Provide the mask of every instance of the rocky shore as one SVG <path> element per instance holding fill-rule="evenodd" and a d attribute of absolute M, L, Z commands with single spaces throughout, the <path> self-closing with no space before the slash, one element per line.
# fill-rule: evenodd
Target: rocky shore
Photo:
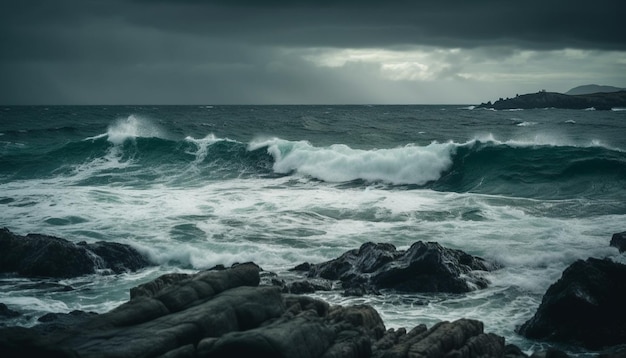
<path fill-rule="evenodd" d="M 622 91 L 609 93 L 598 93 L 579 95 L 570 95 L 553 92 L 539 91 L 541 92 L 519 95 L 513 98 L 501 98 L 493 103 L 489 102 L 480 104 L 477 108 L 489 108 L 498 110 L 513 109 L 555 108 L 564 109 L 583 109 L 610 110 L 613 108 L 626 108 L 626 91 Z"/>
<path fill-rule="evenodd" d="M 332 306 L 321 300 L 294 293 L 320 289 L 343 289 L 345 294 L 377 294 L 380 289 L 391 289 L 403 292 L 463 292 L 488 286 L 481 273 L 499 266 L 461 251 L 445 248 L 435 243 L 416 242 L 407 250 L 398 250 L 391 245 L 367 243 L 328 262 L 298 265 L 299 279 L 286 280 L 263 270 L 254 263 L 236 264 L 229 268 L 219 267 L 193 274 L 168 274 L 131 289 L 129 301 L 106 313 L 99 314 L 77 311 L 66 314 L 49 314 L 40 318 L 40 323 L 32 328 L 8 327 L 0 328 L 0 350 L 2 357 L 33 356 L 60 357 L 444 357 L 528 357 L 518 348 L 505 342 L 505 338 L 489 332 L 480 321 L 467 319 L 439 323 L 427 328 L 421 324 L 411 328 L 387 329 L 377 311 L 368 305 Z M 547 291 L 535 316 L 519 327 L 519 333 L 534 339 L 565 343 L 607 352 L 602 357 L 623 357 L 626 334 L 625 283 L 626 266 L 609 260 L 592 258 L 573 263 Z M 23 272 L 21 263 L 33 257 L 33 251 L 25 250 L 21 244 L 38 244 L 38 260 L 54 267 L 48 260 L 61 250 L 67 263 L 69 252 L 81 256 L 86 250 L 97 270 L 134 270 L 137 252 L 129 246 L 116 244 L 112 262 L 101 248 L 107 244 L 74 244 L 66 240 L 40 235 L 18 236 L 3 228 L 0 232 L 0 269 L 4 272 Z M 562 351 L 534 352 L 533 357 L 567 357 Z M 0 304 L 0 316 L 19 314 Z M 48 247 L 52 247 L 49 259 L 42 259 Z"/>

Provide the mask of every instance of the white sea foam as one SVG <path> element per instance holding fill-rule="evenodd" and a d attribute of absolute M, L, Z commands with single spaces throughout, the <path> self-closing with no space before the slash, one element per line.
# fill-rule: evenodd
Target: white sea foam
<path fill-rule="evenodd" d="M 532 134 L 520 136 L 511 139 L 503 140 L 498 139 L 491 133 L 476 135 L 473 140 L 470 140 L 462 145 L 470 145 L 478 141 L 484 143 L 491 143 L 497 145 L 504 145 L 512 147 L 532 147 L 541 146 L 564 147 L 579 147 L 583 148 L 596 147 L 600 147 L 616 151 L 623 151 L 622 149 L 616 148 L 606 144 L 606 143 L 599 139 L 585 139 L 584 141 L 571 139 L 557 134 L 546 133 Z"/>
<path fill-rule="evenodd" d="M 346 298 L 336 293 L 317 293 L 334 304 L 363 302 L 371 304 L 380 311 L 388 327 L 412 327 L 419 323 L 433 324 L 444 319 L 480 318 L 491 331 L 513 338 L 515 326 L 531 317 L 547 287 L 558 279 L 563 269 L 574 260 L 618 254 L 607 245 L 610 235 L 623 229 L 624 215 L 569 219 L 537 214 L 539 203 L 528 199 L 419 190 L 388 190 L 378 186 L 346 188 L 290 177 L 272 179 L 237 179 L 184 188 L 174 188 L 156 183 L 140 189 L 112 186 L 75 186 L 70 191 L 61 179 L 4 183 L 0 185 L 0 191 L 20 199 L 3 207 L 3 217 L 18 233 L 41 232 L 77 241 L 106 239 L 131 244 L 162 265 L 157 272 L 150 271 L 150 277 L 184 268 L 190 270 L 208 268 L 218 264 L 229 265 L 236 262 L 253 261 L 268 271 L 284 270 L 306 261 L 316 263 L 331 259 L 368 241 L 391 243 L 404 250 L 417 240 L 432 241 L 501 263 L 505 267 L 486 276 L 493 284 L 486 290 L 455 297 L 404 295 L 369 296 L 361 298 Z M 62 297 L 41 301 L 23 301 L 0 294 L 1 301 L 23 309 L 32 303 L 35 311 L 64 312 L 76 309 L 104 312 L 127 298 L 128 287 L 144 282 L 148 278 L 137 276 L 110 276 L 111 283 L 97 282 L 91 290 L 80 291 L 81 301 L 65 302 Z M 83 217 L 67 225 L 49 225 L 41 228 L 49 217 Z M 189 236 L 182 241 L 173 235 L 173 229 L 182 225 L 189 227 Z M 88 233 L 98 233 L 107 237 L 90 237 Z"/>
<path fill-rule="evenodd" d="M 408 145 L 404 147 L 389 149 L 357 150 L 341 144 L 324 147 L 316 147 L 305 141 L 294 142 L 278 139 L 253 142 L 248 146 L 250 150 L 266 147 L 268 152 L 274 157 L 274 170 L 279 173 L 288 173 L 293 172 L 330 182 L 344 182 L 360 179 L 368 181 L 381 181 L 394 184 L 423 184 L 438 179 L 442 173 L 452 165 L 452 159 L 456 146 L 452 143 L 438 143 L 434 142 L 426 146 L 420 146 Z"/>
<path fill-rule="evenodd" d="M 515 327 L 531 317 L 549 285 L 557 280 L 569 263 L 592 256 L 625 260 L 607 243 L 613 233 L 623 231 L 624 216 L 619 198 L 607 199 L 582 197 L 554 201 L 503 196 L 448 192 L 391 186 L 384 183 L 407 181 L 400 171 L 406 166 L 412 181 L 437 178 L 460 147 L 476 145 L 522 147 L 551 146 L 606 146 L 596 131 L 582 138 L 574 133 L 587 122 L 584 111 L 550 120 L 531 111 L 515 114 L 519 121 L 541 122 L 542 131 L 508 125 L 503 133 L 486 125 L 474 129 L 479 135 L 450 142 L 382 149 L 360 150 L 345 146 L 324 146 L 278 139 L 253 141 L 248 149 L 269 150 L 281 170 L 300 174 L 261 179 L 253 177 L 194 181 L 192 185 L 173 185 L 166 174 L 153 181 L 153 173 L 161 168 L 137 166 L 138 177 L 147 172 L 148 180 L 128 186 L 110 176 L 134 173 L 133 138 L 169 135 L 149 120 L 126 118 L 113 122 L 105 133 L 93 138 L 102 154 L 58 176 L 4 181 L 0 185 L 2 200 L 2 222 L 17 234 L 42 233 L 77 241 L 107 240 L 131 244 L 161 265 L 132 274 L 85 277 L 59 282 L 77 289 L 71 292 L 45 292 L 0 290 L 0 301 L 32 318 L 47 312 L 67 312 L 75 309 L 103 312 L 128 299 L 128 289 L 167 272 L 190 272 L 220 264 L 254 261 L 267 271 L 282 271 L 306 261 L 316 263 L 329 260 L 368 241 L 390 243 L 403 250 L 416 241 L 435 241 L 502 264 L 503 268 L 485 275 L 492 282 L 488 289 L 460 295 L 386 293 L 380 296 L 344 297 L 338 292 L 315 293 L 332 303 L 371 303 L 381 314 L 387 327 L 411 327 L 464 317 L 482 319 L 486 328 L 529 350 L 533 343 L 514 333 Z M 181 145 L 195 161 L 188 167 L 203 167 L 212 146 L 229 139 L 195 133 Z M 413 127 L 410 134 L 422 139 L 421 132 L 437 138 L 440 127 Z M 507 121 L 513 114 L 480 112 L 474 114 Z M 370 180 L 370 184 L 356 185 L 344 183 L 355 178 Z M 575 118 L 580 126 L 561 125 L 568 118 Z M 100 176 L 114 180 L 82 180 Z"/>
<path fill-rule="evenodd" d="M 122 118 L 115 121 L 110 125 L 109 125 L 106 133 L 86 138 L 85 140 L 95 140 L 106 137 L 108 141 L 116 145 L 122 144 L 127 140 L 140 137 L 151 138 L 167 138 L 166 131 L 152 121 L 145 118 L 133 115 L 131 115 L 126 118 Z"/>
<path fill-rule="evenodd" d="M 187 153 L 195 156 L 194 164 L 200 163 L 204 161 L 208 153 L 208 148 L 212 145 L 218 142 L 224 141 L 228 142 L 235 143 L 236 141 L 225 138 L 220 138 L 216 137 L 213 133 L 209 133 L 206 137 L 199 139 L 194 138 L 190 136 L 186 137 L 185 141 L 195 144 L 198 149 L 194 152 L 187 152 Z"/>
<path fill-rule="evenodd" d="M 43 299 L 30 296 L 21 296 L 8 296 L 2 297 L 2 302 L 8 305 L 14 305 L 18 306 L 22 309 L 27 308 L 33 311 L 60 312 L 67 312 L 69 308 L 66 303 L 56 300 Z"/>

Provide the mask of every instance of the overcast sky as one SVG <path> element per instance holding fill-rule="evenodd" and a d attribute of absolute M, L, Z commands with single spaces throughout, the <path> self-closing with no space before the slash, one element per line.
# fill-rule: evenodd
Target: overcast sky
<path fill-rule="evenodd" d="M 404 0 L 371 1 L 367 0 L 220 0 L 0 0 L 0 104 L 423 104 L 472 104 L 542 90 L 564 92 L 577 85 L 594 84 L 626 87 L 626 0 L 573 1 L 569 0 Z"/>

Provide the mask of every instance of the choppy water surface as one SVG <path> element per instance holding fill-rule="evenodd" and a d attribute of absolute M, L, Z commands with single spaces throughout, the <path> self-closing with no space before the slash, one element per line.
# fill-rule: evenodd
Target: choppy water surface
<path fill-rule="evenodd" d="M 608 243 L 612 233 L 626 230 L 626 112 L 557 110 L 491 111 L 448 106 L 244 106 L 126 107 L 0 107 L 0 224 L 19 234 L 42 233 L 77 241 L 108 240 L 132 244 L 160 265 L 135 274 L 85 277 L 57 282 L 58 290 L 45 283 L 7 277 L 0 279 L 0 302 L 26 314 L 11 323 L 30 326 L 44 312 L 68 312 L 74 309 L 104 312 L 127 300 L 129 288 L 166 272 L 188 271 L 252 260 L 267 270 L 282 272 L 302 262 L 322 262 L 369 241 L 392 243 L 403 250 L 417 240 L 432 241 L 501 263 L 505 268 L 490 274 L 490 288 L 462 295 L 424 295 L 391 293 L 350 299 L 333 292 L 315 294 L 333 303 L 370 303 L 378 309 L 388 327 L 409 327 L 465 317 L 483 320 L 487 329 L 530 351 L 539 345 L 516 335 L 514 329 L 532 316 L 546 289 L 572 261 L 593 256 L 624 260 Z"/>

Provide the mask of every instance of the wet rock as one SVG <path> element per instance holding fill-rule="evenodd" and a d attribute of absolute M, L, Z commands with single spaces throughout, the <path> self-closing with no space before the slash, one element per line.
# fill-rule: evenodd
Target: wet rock
<path fill-rule="evenodd" d="M 150 265 L 148 260 L 130 246 L 111 242 L 99 242 L 92 244 L 81 243 L 75 244 L 67 240 L 51 236 L 36 234 L 29 234 L 25 236 L 15 235 L 6 228 L 1 228 L 0 233 L 0 272 L 13 272 L 26 277 L 45 277 L 66 278 L 95 273 L 99 270 L 107 270 L 117 273 L 136 270 Z"/>
<path fill-rule="evenodd" d="M 626 343 L 626 306 L 624 302 L 626 298 L 626 266 L 606 259 L 589 258 L 585 261 L 581 260 L 576 261 L 564 271 L 561 278 L 548 289 L 544 296 L 541 304 L 534 316 L 519 328 L 519 333 L 529 338 L 546 340 L 578 345 L 595 350 L 605 347 Z"/>
<path fill-rule="evenodd" d="M 61 331 L 77 325 L 97 315 L 98 313 L 75 310 L 68 313 L 48 313 L 38 318 L 39 325 L 35 326 L 34 330 L 43 334 L 49 334 L 56 331 Z"/>
<path fill-rule="evenodd" d="M 324 281 L 297 281 L 290 283 L 286 284 L 284 292 L 296 294 L 312 293 L 318 291 L 328 291 L 332 289 L 332 284 L 328 282 Z"/>
<path fill-rule="evenodd" d="M 341 281 L 348 294 L 359 295 L 366 293 L 377 293 L 381 289 L 393 289 L 405 292 L 439 292 L 460 293 L 487 287 L 488 281 L 480 275 L 480 271 L 489 271 L 495 269 L 497 265 L 489 263 L 481 258 L 470 255 L 462 251 L 446 248 L 434 242 L 424 242 L 420 241 L 415 243 L 406 251 L 397 250 L 393 245 L 386 243 L 381 244 L 365 243 L 357 250 L 350 250 L 338 258 L 327 262 L 311 265 L 307 274 L 310 277 Z"/>
<path fill-rule="evenodd" d="M 617 233 L 613 234 L 613 235 L 610 242 L 610 246 L 618 248 L 619 252 L 622 253 L 626 250 L 626 232 L 620 232 L 622 233 Z"/>
<path fill-rule="evenodd" d="M 259 286 L 261 269 L 251 262 L 219 271 L 205 271 L 192 275 L 162 278 L 126 303 L 107 313 L 91 316 L 78 312 L 65 315 L 50 315 L 44 319 L 61 324 L 56 330 L 28 329 L 15 327 L 0 329 L 0 349 L 5 357 L 22 357 L 26 353 L 35 356 L 68 357 L 217 357 L 254 356 L 327 358 L 342 357 L 402 357 L 415 356 L 482 357 L 501 356 L 505 349 L 504 338 L 483 332 L 483 323 L 473 320 L 462 320 L 440 323 L 428 329 L 422 324 L 408 332 L 404 329 L 386 330 L 379 313 L 369 305 L 331 306 L 326 302 L 306 296 L 282 293 L 279 287 Z"/>
<path fill-rule="evenodd" d="M 150 265 L 147 259 L 131 246 L 113 242 L 98 241 L 98 242 L 88 244 L 84 242 L 79 243 L 78 246 L 83 246 L 90 252 L 96 255 L 94 258 L 97 264 L 97 268 L 109 270 L 116 274 L 131 271 L 136 271 Z"/>

